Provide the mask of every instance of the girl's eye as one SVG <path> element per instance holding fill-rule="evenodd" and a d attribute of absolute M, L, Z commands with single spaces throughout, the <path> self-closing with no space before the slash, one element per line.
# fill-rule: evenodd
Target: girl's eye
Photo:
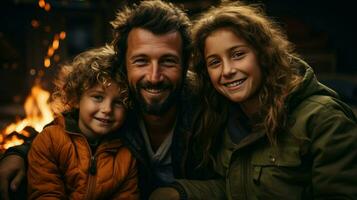
<path fill-rule="evenodd" d="M 220 64 L 220 60 L 218 59 L 210 59 L 212 60 L 208 60 L 207 63 L 207 67 L 215 67 L 219 65 Z"/>
<path fill-rule="evenodd" d="M 237 59 L 241 58 L 244 54 L 244 52 L 238 51 L 234 51 L 232 54 L 232 58 Z"/>

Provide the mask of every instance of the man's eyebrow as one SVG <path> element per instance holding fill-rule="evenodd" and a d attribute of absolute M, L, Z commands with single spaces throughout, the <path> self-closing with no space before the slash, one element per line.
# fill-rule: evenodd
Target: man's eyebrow
<path fill-rule="evenodd" d="M 179 60 L 180 60 L 180 56 L 173 54 L 167 53 L 169 54 L 165 54 L 162 56 L 160 57 L 168 58 L 166 57 L 175 58 Z"/>
<path fill-rule="evenodd" d="M 147 55 L 143 54 L 135 54 L 137 55 L 133 55 L 128 59 L 133 59 L 138 58 L 147 57 Z"/>

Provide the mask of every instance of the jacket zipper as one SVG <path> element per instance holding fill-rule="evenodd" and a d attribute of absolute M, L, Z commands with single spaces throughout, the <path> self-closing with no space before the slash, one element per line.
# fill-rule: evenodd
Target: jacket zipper
<path fill-rule="evenodd" d="M 88 181 L 86 197 L 85 199 L 90 200 L 94 198 L 94 193 L 96 178 L 97 167 L 96 164 L 97 164 L 96 162 L 97 152 L 94 156 L 88 143 L 88 141 L 86 141 L 87 146 L 89 151 L 90 157 L 90 159 L 88 171 Z M 97 150 L 98 152 L 98 149 Z"/>
<path fill-rule="evenodd" d="M 97 171 L 97 158 L 99 154 L 103 152 L 108 151 L 108 149 L 117 148 L 119 147 L 117 145 L 104 148 L 104 149 L 99 147 L 103 145 L 100 145 L 98 146 L 96 151 L 94 155 L 93 154 L 89 144 L 85 137 L 81 134 L 73 132 L 67 132 L 70 134 L 76 135 L 84 138 L 90 157 L 88 172 L 88 178 L 87 191 L 84 199 L 89 200 L 94 199 L 94 194 L 97 176 L 96 177 Z"/>
<path fill-rule="evenodd" d="M 110 149 L 108 148 L 99 148 L 99 145 L 96 152 L 93 156 L 91 150 L 90 151 L 90 156 L 91 156 L 89 164 L 89 168 L 88 170 L 89 174 L 88 181 L 87 194 L 85 199 L 88 200 L 94 199 L 96 181 L 97 179 L 97 158 L 101 153 L 111 151 L 112 147 Z M 88 145 L 89 147 L 89 144 Z"/>
<path fill-rule="evenodd" d="M 87 197 L 86 199 L 90 200 L 94 198 L 94 194 L 96 178 L 96 157 L 97 156 L 93 155 L 91 157 L 89 169 L 88 187 L 87 190 Z"/>
<path fill-rule="evenodd" d="M 89 173 L 89 174 L 94 176 L 96 173 L 97 168 L 96 165 L 96 158 L 95 156 L 91 156 L 90 162 Z"/>

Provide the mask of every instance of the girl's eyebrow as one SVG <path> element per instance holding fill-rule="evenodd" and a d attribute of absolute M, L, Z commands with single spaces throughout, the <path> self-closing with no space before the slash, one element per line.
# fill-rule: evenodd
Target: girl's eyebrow
<path fill-rule="evenodd" d="M 240 48 L 244 48 L 249 46 L 245 44 L 239 44 L 234 46 L 233 46 L 227 49 L 227 52 L 230 52 L 235 49 Z M 212 55 L 209 55 L 205 58 L 206 60 L 210 58 L 215 56 L 215 54 L 210 54 Z"/>
<path fill-rule="evenodd" d="M 249 46 L 244 44 L 240 44 L 235 46 L 234 46 L 228 49 L 230 51 L 231 51 L 238 48 L 244 48 Z"/>

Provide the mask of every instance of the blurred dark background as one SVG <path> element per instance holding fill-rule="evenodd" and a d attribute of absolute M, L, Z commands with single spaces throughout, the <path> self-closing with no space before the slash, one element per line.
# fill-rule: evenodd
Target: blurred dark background
<path fill-rule="evenodd" d="M 116 0 L 45 0 L 1 0 L 0 5 L 0 105 L 0 129 L 17 117 L 24 117 L 23 104 L 33 85 L 38 82 L 47 90 L 51 91 L 51 81 L 59 63 L 69 59 L 88 48 L 97 47 L 111 40 L 111 28 L 109 22 L 114 18 L 116 10 L 124 5 L 140 1 Z M 354 31 L 356 12 L 351 1 L 295 0 L 262 0 L 260 1 L 245 1 L 263 4 L 268 14 L 283 26 L 286 30 L 290 40 L 295 43 L 298 51 L 313 67 L 319 79 L 324 83 L 335 89 L 342 96 L 345 101 L 355 108 L 357 104 L 357 65 L 355 61 L 356 57 L 356 35 Z M 182 5 L 193 19 L 201 12 L 211 6 L 220 3 L 216 0 L 172 0 L 173 3 Z"/>

